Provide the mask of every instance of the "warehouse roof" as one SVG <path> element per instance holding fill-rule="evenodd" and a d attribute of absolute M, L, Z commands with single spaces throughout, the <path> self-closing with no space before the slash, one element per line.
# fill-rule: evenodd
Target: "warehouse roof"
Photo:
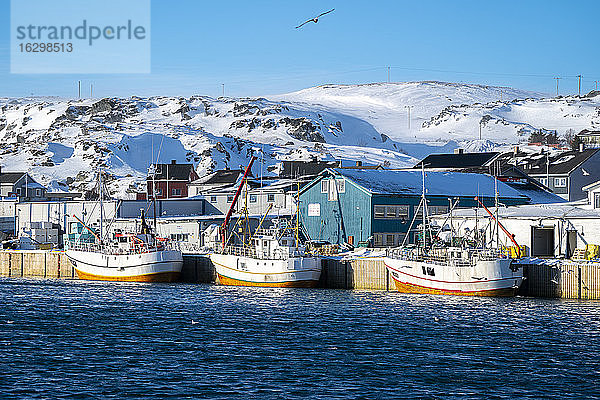
<path fill-rule="evenodd" d="M 422 194 L 422 172 L 414 170 L 362 170 L 330 169 L 333 173 L 344 176 L 374 194 L 385 194 L 389 195 L 396 194 L 418 195 Z M 425 171 L 425 178 L 426 195 L 457 196 L 478 196 L 493 197 L 496 181 L 491 175 L 441 171 Z M 498 192 L 500 197 L 511 198 L 528 199 L 525 195 L 507 185 L 501 181 L 497 181 Z"/>

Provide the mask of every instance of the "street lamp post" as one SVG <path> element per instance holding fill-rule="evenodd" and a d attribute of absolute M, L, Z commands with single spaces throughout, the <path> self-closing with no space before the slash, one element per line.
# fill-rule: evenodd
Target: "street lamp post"
<path fill-rule="evenodd" d="M 408 106 L 403 106 L 407 109 L 408 117 L 408 128 L 409 132 L 411 128 L 411 119 L 410 115 L 411 109 L 412 108 L 414 107 L 411 105 L 406 105 Z"/>

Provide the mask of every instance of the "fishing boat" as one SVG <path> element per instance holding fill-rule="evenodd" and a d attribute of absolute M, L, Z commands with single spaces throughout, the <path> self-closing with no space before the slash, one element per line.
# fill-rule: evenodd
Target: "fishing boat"
<path fill-rule="evenodd" d="M 456 240 L 452 233 L 444 235 L 441 229 L 437 229 L 427 222 L 427 203 L 425 195 L 425 175 L 423 171 L 423 193 L 419 208 L 423 210 L 423 221 L 417 236 L 417 245 L 403 245 L 397 248 L 388 249 L 384 261 L 398 291 L 405 293 L 414 293 L 475 296 L 514 296 L 523 281 L 523 270 L 517 264 L 513 264 L 506 251 L 498 246 L 498 238 L 495 247 L 479 246 L 477 242 Z M 476 202 L 483 207 L 496 224 L 496 233 L 501 229 L 513 243 L 518 255 L 522 249 L 498 219 L 479 199 L 475 198 Z"/>
<path fill-rule="evenodd" d="M 102 190 L 100 188 L 100 227 L 98 232 L 78 217 L 73 215 L 76 220 L 73 231 L 65 242 L 65 252 L 69 260 L 73 265 L 80 279 L 91 280 L 144 282 L 171 282 L 178 279 L 183 265 L 182 251 L 172 248 L 166 239 L 158 238 L 146 222 L 142 210 L 140 231 L 130 233 L 116 232 L 105 236 L 103 219 Z M 102 189 L 101 172 L 99 172 L 99 182 Z"/>
<path fill-rule="evenodd" d="M 320 258 L 307 254 L 305 247 L 301 243 L 298 225 L 298 215 L 296 215 L 296 223 L 295 228 L 282 219 L 273 220 L 273 226 L 267 229 L 261 227 L 271 207 L 267 209 L 256 230 L 251 234 L 243 233 L 237 236 L 242 239 L 240 244 L 231 244 L 234 235 L 227 231 L 227 227 L 241 191 L 244 185 L 251 167 L 256 157 L 252 157 L 245 171 L 224 221 L 219 230 L 221 241 L 220 249 L 210 254 L 210 258 L 216 270 L 218 283 L 224 285 L 245 286 L 282 287 L 313 287 L 317 285 L 321 274 L 321 263 Z M 241 225 L 236 222 L 235 226 Z"/>

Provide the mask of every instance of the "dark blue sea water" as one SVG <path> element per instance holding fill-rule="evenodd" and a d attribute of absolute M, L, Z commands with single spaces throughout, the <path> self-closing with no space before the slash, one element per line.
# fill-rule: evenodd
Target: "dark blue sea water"
<path fill-rule="evenodd" d="M 380 398 L 600 398 L 600 303 L 516 298 L 512 299 L 463 298 L 362 291 L 238 288 L 203 285 L 122 284 L 69 281 L 0 280 L 0 398 L 80 399 L 177 398 L 375 399 Z"/>

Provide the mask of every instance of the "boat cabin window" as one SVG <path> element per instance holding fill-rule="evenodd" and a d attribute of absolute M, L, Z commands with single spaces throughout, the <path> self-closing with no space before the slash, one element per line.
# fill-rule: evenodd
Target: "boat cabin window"
<path fill-rule="evenodd" d="M 118 242 L 121 243 L 126 243 L 127 241 L 127 237 L 125 236 L 120 236 L 122 237 L 118 237 Z"/>
<path fill-rule="evenodd" d="M 274 202 L 275 200 L 275 195 L 273 194 L 268 194 L 267 202 Z"/>
<path fill-rule="evenodd" d="M 267 240 L 263 240 L 263 247 L 267 247 L 268 245 L 268 241 Z"/>
<path fill-rule="evenodd" d="M 283 246 L 287 246 L 287 241 L 286 239 L 282 239 L 281 241 L 281 245 Z"/>

